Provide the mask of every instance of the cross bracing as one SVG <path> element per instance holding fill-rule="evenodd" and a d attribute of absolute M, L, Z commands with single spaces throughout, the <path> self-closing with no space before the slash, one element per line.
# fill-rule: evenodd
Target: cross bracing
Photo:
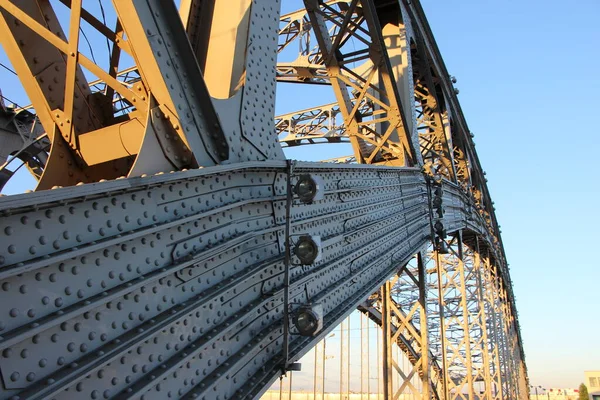
<path fill-rule="evenodd" d="M 18 177 L 19 164 L 38 182 L 34 192 L 0 198 L 0 333 L 0 398 L 257 398 L 357 307 L 381 327 L 382 391 L 391 399 L 408 393 L 419 398 L 454 399 L 515 399 L 528 397 L 527 377 L 512 284 L 487 183 L 456 94 L 418 1 L 348 0 L 296 2 L 300 10 L 280 15 L 281 2 L 272 0 L 182 1 L 178 8 L 171 1 L 135 0 L 104 2 L 101 15 L 80 0 L 0 0 L 0 25 L 2 46 L 32 105 L 2 104 L 2 184 Z M 346 147 L 346 154 L 327 154 L 325 163 L 287 161 L 282 149 L 315 144 Z M 275 113 L 275 95 L 298 90 L 329 90 L 329 98 L 315 95 L 311 106 Z M 322 313 L 317 332 L 303 336 L 296 318 L 300 310 L 318 305 Z M 107 47 L 104 60 L 84 43 L 95 36 Z M 308 262 L 300 252 L 301 242 L 313 245 Z M 394 348 L 403 353 L 408 364 L 399 364 Z"/>

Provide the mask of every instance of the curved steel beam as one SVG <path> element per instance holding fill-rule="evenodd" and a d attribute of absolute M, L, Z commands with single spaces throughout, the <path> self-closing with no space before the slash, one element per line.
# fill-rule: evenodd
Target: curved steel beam
<path fill-rule="evenodd" d="M 493 303 L 507 398 L 523 397 L 526 377 L 514 302 L 500 236 L 482 171 L 456 99 L 417 3 L 362 0 L 323 2 L 306 0 L 308 16 L 301 25 L 290 24 L 285 37 L 305 39 L 308 20 L 319 39 L 319 52 L 314 55 L 308 42 L 302 48 L 310 64 L 322 64 L 336 83 L 344 128 L 354 133 L 357 161 L 394 164 L 413 163 L 416 168 L 292 162 L 284 160 L 274 129 L 275 66 L 278 43 L 279 2 L 268 0 L 236 0 L 235 21 L 207 28 L 198 22 L 231 15 L 224 3 L 194 11 L 210 2 L 186 1 L 190 14 L 184 18 L 192 40 L 191 46 L 172 3 L 155 1 L 113 1 L 120 20 L 114 29 L 103 28 L 77 1 L 66 2 L 71 10 L 67 40 L 49 2 L 0 0 L 2 41 L 31 98 L 53 146 L 38 189 L 88 182 L 96 183 L 0 199 L 0 350 L 1 398 L 100 398 L 196 398 L 257 396 L 431 240 L 439 254 L 449 244 L 448 235 L 469 230 L 479 235 L 488 260 L 487 275 L 495 277 Z M 419 31 L 450 115 L 451 143 L 460 147 L 470 186 L 454 182 L 453 174 L 423 173 L 411 126 L 418 124 L 412 113 L 411 74 L 398 75 L 409 64 L 390 61 L 389 33 L 408 20 Z M 80 21 L 85 21 L 113 42 L 110 71 L 105 71 L 78 50 Z M 323 330 L 313 337 L 299 336 L 289 314 L 308 303 L 323 306 Z M 330 116 L 320 111 L 281 118 L 282 131 L 300 122 L 309 133 Z M 293 252 L 300 237 L 308 235 L 318 244 L 318 259 L 304 266 Z M 432 157 L 456 157 L 444 144 L 440 126 L 446 123 L 438 114 L 433 127 L 437 142 L 428 150 Z M 119 80 L 116 72 L 121 51 L 136 61 L 139 73 Z M 93 94 L 81 73 L 84 67 L 107 83 L 103 89 Z M 311 175 L 315 197 L 302 196 L 300 180 Z M 441 113 L 442 96 L 427 101 L 426 112 Z M 369 59 L 361 74 L 348 66 Z M 349 51 L 350 37 L 362 43 L 356 51 Z M 220 68 L 226 60 L 228 79 L 222 80 Z M 210 98 L 210 88 L 223 96 L 218 100 Z M 204 87 L 201 64 L 210 85 Z M 93 151 L 102 144 L 108 151 Z M 428 81 L 428 97 L 434 94 Z"/>

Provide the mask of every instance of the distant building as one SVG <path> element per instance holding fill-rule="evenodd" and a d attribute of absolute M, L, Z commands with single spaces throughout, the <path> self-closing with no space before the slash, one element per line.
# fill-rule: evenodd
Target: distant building
<path fill-rule="evenodd" d="M 585 385 L 587 386 L 589 395 L 590 395 L 589 400 L 600 400 L 600 371 L 584 371 L 585 379 Z"/>

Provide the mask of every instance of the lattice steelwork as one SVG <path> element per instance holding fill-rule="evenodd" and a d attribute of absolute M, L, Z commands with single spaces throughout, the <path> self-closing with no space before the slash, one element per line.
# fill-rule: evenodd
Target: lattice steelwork
<path fill-rule="evenodd" d="M 526 399 L 528 383 L 512 285 L 491 198 L 474 144 L 449 77 L 418 0 L 185 0 L 121 0 L 90 2 L 79 0 L 0 0 L 0 41 L 31 105 L 0 103 L 0 189 L 27 170 L 37 183 L 34 192 L 0 197 L 0 399 L 198 398 L 205 399 L 259 398 L 281 375 L 280 394 L 290 396 L 296 362 L 313 349 L 312 398 L 324 398 L 329 365 L 327 344 L 334 333 L 340 341 L 337 392 L 348 397 L 353 390 L 401 399 Z M 286 159 L 284 150 L 315 143 L 328 145 L 323 162 L 299 162 Z M 304 309 L 318 320 L 316 333 L 306 333 L 298 320 Z M 351 379 L 352 358 L 360 358 L 360 381 Z M 276 93 L 288 109 L 276 114 Z M 364 332 L 375 325 L 381 328 L 376 336 Z M 360 319 L 347 318 L 357 308 Z M 311 95 L 294 96 L 298 88 Z"/>

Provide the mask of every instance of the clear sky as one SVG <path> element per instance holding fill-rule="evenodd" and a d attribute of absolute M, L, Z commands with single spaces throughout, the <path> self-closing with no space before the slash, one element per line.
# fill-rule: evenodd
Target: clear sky
<path fill-rule="evenodd" d="M 531 383 L 545 387 L 574 387 L 583 381 L 583 370 L 600 369 L 600 271 L 593 250 L 600 245 L 600 219 L 598 179 L 600 152 L 600 129 L 596 120 L 600 110 L 600 79 L 598 74 L 600 59 L 600 2 L 596 0 L 580 0 L 572 2 L 535 0 L 494 2 L 487 0 L 423 0 L 423 6 L 449 71 L 458 78 L 459 98 L 470 128 L 475 134 L 478 153 L 489 180 L 488 184 L 495 203 L 511 270 Z M 297 87 L 293 98 L 278 92 L 277 113 L 333 101 L 330 89 L 320 87 L 317 101 L 305 88 Z M 292 158 L 319 159 L 350 154 L 349 147 L 315 146 L 308 153 L 303 149 L 288 153 Z M 0 87 L 4 96 L 21 104 L 28 103 L 12 74 L 0 69 Z M 292 11 L 300 3 L 296 0 L 284 0 L 283 12 Z M 9 193 L 23 191 L 28 184 L 23 182 L 7 188 Z M 102 47 L 91 38 L 97 57 L 101 58 Z M 2 51 L 0 61 L 7 63 Z"/>

